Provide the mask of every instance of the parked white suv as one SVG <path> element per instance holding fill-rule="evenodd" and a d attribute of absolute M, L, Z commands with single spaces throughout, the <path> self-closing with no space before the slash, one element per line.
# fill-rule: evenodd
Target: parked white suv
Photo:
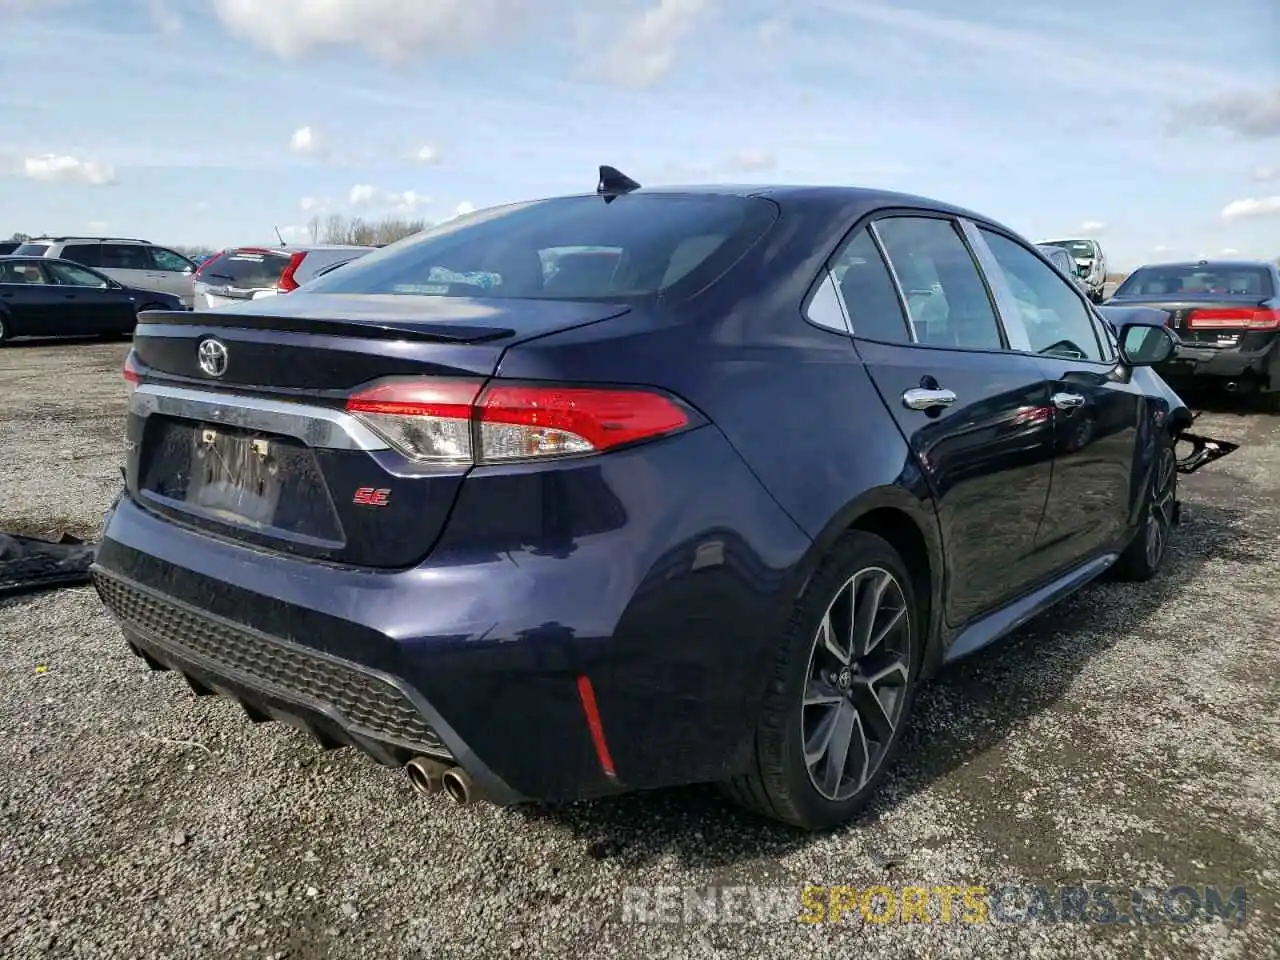
<path fill-rule="evenodd" d="M 195 309 L 209 309 L 247 300 L 289 292 L 312 279 L 328 266 L 337 266 L 377 249 L 369 246 L 322 245 L 310 246 L 287 245 L 278 247 L 240 247 L 224 250 L 202 263 L 196 275 L 194 290 Z"/>
<path fill-rule="evenodd" d="M 188 258 L 174 251 L 143 240 L 119 238 L 62 236 L 31 238 L 16 249 L 12 255 L 59 258 L 93 268 L 128 287 L 175 295 L 188 308 L 192 308 L 195 264 Z"/>

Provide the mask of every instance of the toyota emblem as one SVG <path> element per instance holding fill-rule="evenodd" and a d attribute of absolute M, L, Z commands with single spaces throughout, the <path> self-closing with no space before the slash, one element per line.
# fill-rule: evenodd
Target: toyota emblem
<path fill-rule="evenodd" d="M 202 371 L 207 375 L 213 377 L 220 377 L 225 373 L 228 363 L 228 352 L 225 346 L 219 341 L 215 339 L 205 339 L 198 345 L 198 363 Z"/>

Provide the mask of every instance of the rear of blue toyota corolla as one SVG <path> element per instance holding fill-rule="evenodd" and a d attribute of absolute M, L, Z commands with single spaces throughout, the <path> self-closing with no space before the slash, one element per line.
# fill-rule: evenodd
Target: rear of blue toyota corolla
<path fill-rule="evenodd" d="M 719 332 L 753 280 L 746 258 L 778 231 L 780 207 L 764 196 L 686 193 L 569 197 L 484 211 L 379 251 L 297 292 L 215 311 L 147 314 L 139 325 L 124 373 L 130 388 L 125 489 L 109 516 L 94 581 L 133 649 L 154 667 L 179 671 L 197 693 L 234 697 L 252 720 L 284 719 L 328 746 L 354 745 L 387 765 L 406 765 L 419 787 L 502 802 L 573 799 L 638 788 L 723 779 L 742 767 L 772 651 L 813 542 L 770 495 L 701 404 L 712 395 L 744 417 L 771 402 L 741 390 L 756 358 L 743 341 L 708 342 L 696 333 L 711 315 Z"/>

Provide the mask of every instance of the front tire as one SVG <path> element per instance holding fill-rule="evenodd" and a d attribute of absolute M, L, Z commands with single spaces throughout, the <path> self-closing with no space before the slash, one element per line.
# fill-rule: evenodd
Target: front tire
<path fill-rule="evenodd" d="M 1119 580 L 1134 582 L 1142 582 L 1152 579 L 1159 570 L 1166 554 L 1174 520 L 1178 477 L 1175 443 L 1169 437 L 1158 450 L 1146 494 L 1140 529 L 1114 566 L 1114 572 Z"/>
<path fill-rule="evenodd" d="M 778 649 L 756 732 L 752 770 L 724 785 L 731 799 L 757 812 L 808 830 L 826 829 L 848 821 L 860 811 L 874 793 L 897 750 L 911 711 L 919 670 L 924 624 L 910 578 L 900 554 L 881 537 L 858 531 L 844 537 L 822 563 L 796 607 Z"/>

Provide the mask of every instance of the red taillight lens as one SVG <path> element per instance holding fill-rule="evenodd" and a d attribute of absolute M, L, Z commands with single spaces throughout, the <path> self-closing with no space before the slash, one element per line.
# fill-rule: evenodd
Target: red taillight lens
<path fill-rule="evenodd" d="M 304 251 L 292 254 L 277 283 L 277 289 L 281 292 L 289 292 L 296 289 L 301 285 L 295 280 L 295 274 L 307 255 Z"/>
<path fill-rule="evenodd" d="M 1280 311 L 1273 309 L 1251 308 L 1206 308 L 1193 310 L 1188 319 L 1189 328 L 1198 329 L 1224 328 L 1229 329 L 1267 330 L 1280 329 Z"/>
<path fill-rule="evenodd" d="M 133 350 L 130 350 L 125 359 L 122 368 L 122 375 L 126 385 L 126 390 L 130 395 L 137 387 L 141 381 L 141 374 L 136 361 L 136 356 Z"/>
<path fill-rule="evenodd" d="M 690 425 L 689 414 L 673 400 L 649 391 L 627 388 L 600 389 L 562 386 L 494 383 L 482 391 L 479 383 L 472 381 L 388 381 L 352 396 L 346 406 L 408 458 L 418 462 L 446 464 L 511 462 L 603 452 L 612 448 L 673 433 Z"/>

